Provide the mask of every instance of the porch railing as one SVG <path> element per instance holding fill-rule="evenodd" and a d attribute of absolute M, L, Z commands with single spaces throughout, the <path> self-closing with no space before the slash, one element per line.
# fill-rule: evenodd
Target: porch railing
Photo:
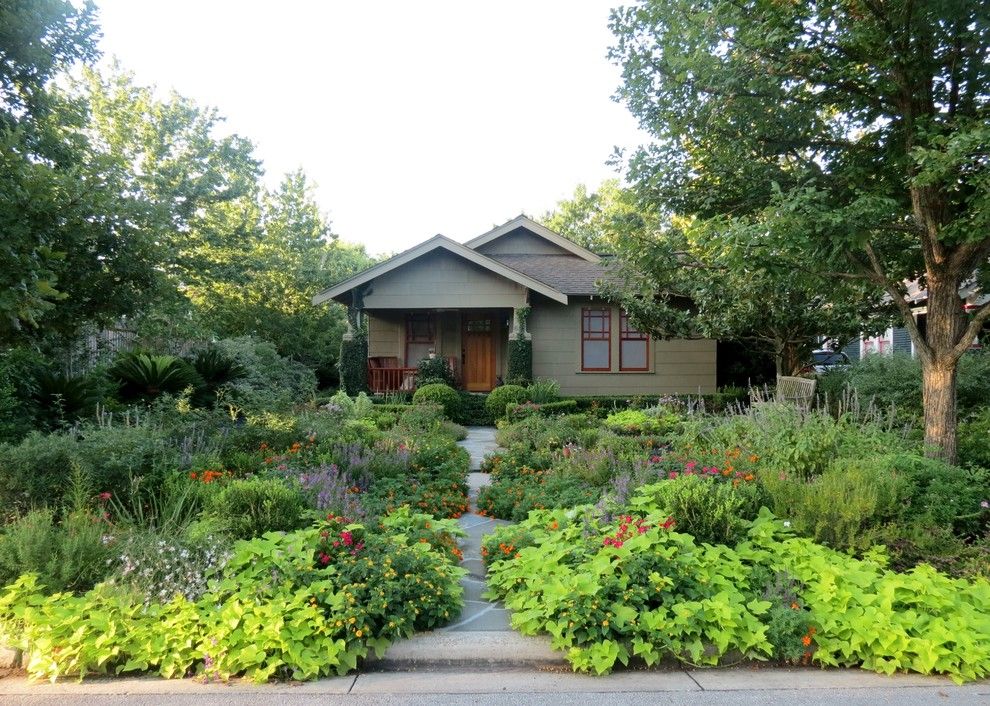
<path fill-rule="evenodd" d="M 418 371 L 418 368 L 394 367 L 373 367 L 369 364 L 368 373 L 368 381 L 371 391 L 377 394 L 400 391 L 410 391 L 415 389 L 415 376 Z"/>

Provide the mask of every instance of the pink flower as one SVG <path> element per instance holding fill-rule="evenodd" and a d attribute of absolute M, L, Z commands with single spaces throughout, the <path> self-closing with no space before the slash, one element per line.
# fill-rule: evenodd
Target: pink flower
<path fill-rule="evenodd" d="M 329 563 L 330 559 L 329 555 L 325 553 L 321 553 L 319 556 L 319 560 L 321 564 L 326 565 Z"/>
<path fill-rule="evenodd" d="M 675 471 L 670 471 L 668 474 L 668 478 L 671 479 L 675 479 L 677 478 L 679 474 Z"/>
<path fill-rule="evenodd" d="M 103 492 L 98 495 L 101 502 L 105 502 L 109 500 L 112 496 L 113 495 L 109 492 Z"/>
<path fill-rule="evenodd" d="M 990 501 L 986 500 L 982 500 L 980 504 L 981 508 L 985 509 L 990 508 Z"/>

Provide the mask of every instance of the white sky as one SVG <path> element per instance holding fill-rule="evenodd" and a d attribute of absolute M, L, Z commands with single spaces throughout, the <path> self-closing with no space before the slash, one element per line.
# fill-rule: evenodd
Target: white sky
<path fill-rule="evenodd" d="M 632 146 L 644 140 L 625 108 L 609 99 L 619 83 L 619 70 L 604 58 L 612 37 L 607 27 L 608 8 L 621 0 L 376 1 L 99 0 L 106 57 L 116 56 L 140 83 L 176 91 L 220 110 L 232 130 L 255 142 L 272 184 L 285 172 L 301 166 L 317 184 L 320 203 L 341 238 L 365 244 L 372 253 L 401 251 L 439 232 L 462 242 L 522 213 L 538 217 L 583 182 L 591 188 L 615 174 L 605 163 L 614 146 Z"/>

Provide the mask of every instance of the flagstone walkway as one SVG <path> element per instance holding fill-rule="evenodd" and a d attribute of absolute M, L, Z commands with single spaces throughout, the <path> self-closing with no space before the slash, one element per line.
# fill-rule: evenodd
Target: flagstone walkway
<path fill-rule="evenodd" d="M 490 631 L 510 631 L 508 612 L 500 603 L 484 600 L 483 595 L 486 590 L 485 569 L 481 556 L 482 538 L 499 526 L 509 524 L 509 522 L 480 516 L 476 512 L 476 501 L 481 488 L 489 484 L 490 480 L 487 473 L 478 472 L 486 455 L 497 448 L 495 440 L 495 429 L 491 427 L 468 427 L 468 438 L 458 443 L 469 452 L 471 460 L 468 480 L 471 510 L 460 518 L 460 524 L 468 535 L 459 541 L 464 557 L 461 565 L 470 572 L 461 582 L 465 592 L 465 604 L 461 616 L 441 630 L 451 632 Z"/>

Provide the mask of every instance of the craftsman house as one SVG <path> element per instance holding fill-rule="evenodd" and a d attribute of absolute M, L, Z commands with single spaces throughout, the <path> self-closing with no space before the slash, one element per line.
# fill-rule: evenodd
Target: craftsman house
<path fill-rule="evenodd" d="M 562 393 L 570 395 L 651 395 L 716 391 L 716 342 L 712 340 L 654 340 L 635 329 L 620 309 L 598 296 L 595 282 L 609 275 L 604 258 L 566 239 L 522 215 L 462 245 L 440 234 L 314 296 L 314 305 L 336 300 L 351 309 L 352 319 L 368 327 L 368 383 L 374 393 L 413 388 L 417 363 L 426 356 L 447 357 L 461 386 L 468 391 L 486 392 L 508 378 L 510 341 L 525 341 L 532 350 L 532 377 L 557 379 Z"/>

